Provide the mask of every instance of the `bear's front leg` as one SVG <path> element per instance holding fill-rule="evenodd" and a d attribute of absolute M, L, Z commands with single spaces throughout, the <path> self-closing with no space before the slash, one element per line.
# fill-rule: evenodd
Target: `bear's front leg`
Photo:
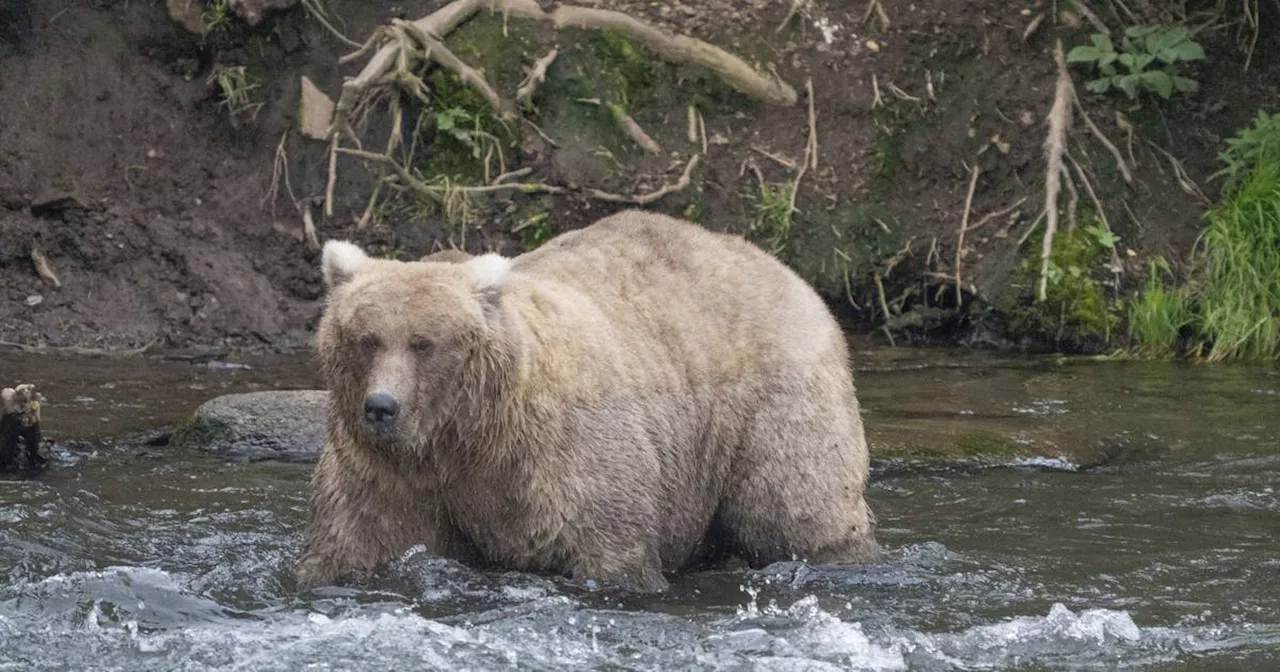
<path fill-rule="evenodd" d="M 371 571 L 417 545 L 425 545 L 430 553 L 465 561 L 470 559 L 466 544 L 457 531 L 443 521 L 438 500 L 428 490 L 409 487 L 399 475 L 360 455 L 354 455 L 326 446 L 313 475 L 309 522 L 302 552 L 294 572 L 300 588 L 333 583 L 354 572 Z"/>
<path fill-rule="evenodd" d="M 647 593 L 665 592 L 670 586 L 663 574 L 657 552 L 641 545 L 628 549 L 604 548 L 572 561 L 569 574 L 576 580 L 592 580 L 604 587 L 613 586 L 632 592 Z"/>

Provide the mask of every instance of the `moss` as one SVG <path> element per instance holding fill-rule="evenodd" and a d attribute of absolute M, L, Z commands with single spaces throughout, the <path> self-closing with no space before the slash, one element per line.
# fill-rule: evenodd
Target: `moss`
<path fill-rule="evenodd" d="M 1109 296 L 1105 286 L 1096 276 L 1109 256 L 1116 240 L 1099 224 L 1078 226 L 1074 231 L 1060 231 L 1054 240 L 1044 302 L 1035 302 L 1035 293 L 1041 271 L 1041 257 L 1037 240 L 1027 243 L 1032 251 L 1025 259 L 1018 276 L 1018 283 L 1023 289 L 1014 305 L 1006 308 L 1013 336 L 1028 336 L 1057 343 L 1089 347 L 1105 346 L 1111 343 L 1121 321 L 1123 302 Z"/>
<path fill-rule="evenodd" d="M 174 447 L 198 447 L 211 445 L 225 438 L 230 435 L 230 427 L 225 423 L 210 419 L 197 413 L 175 429 L 171 442 Z"/>

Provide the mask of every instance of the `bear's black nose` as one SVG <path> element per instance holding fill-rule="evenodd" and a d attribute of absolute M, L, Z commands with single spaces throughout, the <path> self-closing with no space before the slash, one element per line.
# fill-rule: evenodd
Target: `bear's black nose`
<path fill-rule="evenodd" d="M 395 398 L 385 393 L 372 393 L 365 399 L 364 407 L 366 420 L 372 424 L 381 424 L 392 420 L 398 413 L 399 405 Z"/>

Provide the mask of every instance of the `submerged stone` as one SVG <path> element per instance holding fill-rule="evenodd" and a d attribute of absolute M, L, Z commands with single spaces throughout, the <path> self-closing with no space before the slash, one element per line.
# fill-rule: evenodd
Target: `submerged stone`
<path fill-rule="evenodd" d="M 274 459 L 297 461 L 310 461 L 317 458 L 323 446 L 327 413 L 328 393 L 322 390 L 302 390 L 298 391 L 270 391 L 225 395 L 213 399 L 200 406 L 187 421 L 174 432 L 173 446 L 190 447 L 231 458 L 261 460 Z"/>

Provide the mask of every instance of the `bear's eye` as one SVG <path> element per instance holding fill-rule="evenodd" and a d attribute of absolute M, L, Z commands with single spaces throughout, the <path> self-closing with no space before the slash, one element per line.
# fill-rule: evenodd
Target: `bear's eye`
<path fill-rule="evenodd" d="M 417 353 L 422 354 L 430 354 L 434 348 L 434 342 L 428 338 L 416 337 L 410 343 L 411 348 Z"/>
<path fill-rule="evenodd" d="M 376 335 L 367 334 L 360 337 L 357 342 L 358 346 L 363 350 L 370 351 L 378 349 L 381 345 L 381 341 Z"/>

